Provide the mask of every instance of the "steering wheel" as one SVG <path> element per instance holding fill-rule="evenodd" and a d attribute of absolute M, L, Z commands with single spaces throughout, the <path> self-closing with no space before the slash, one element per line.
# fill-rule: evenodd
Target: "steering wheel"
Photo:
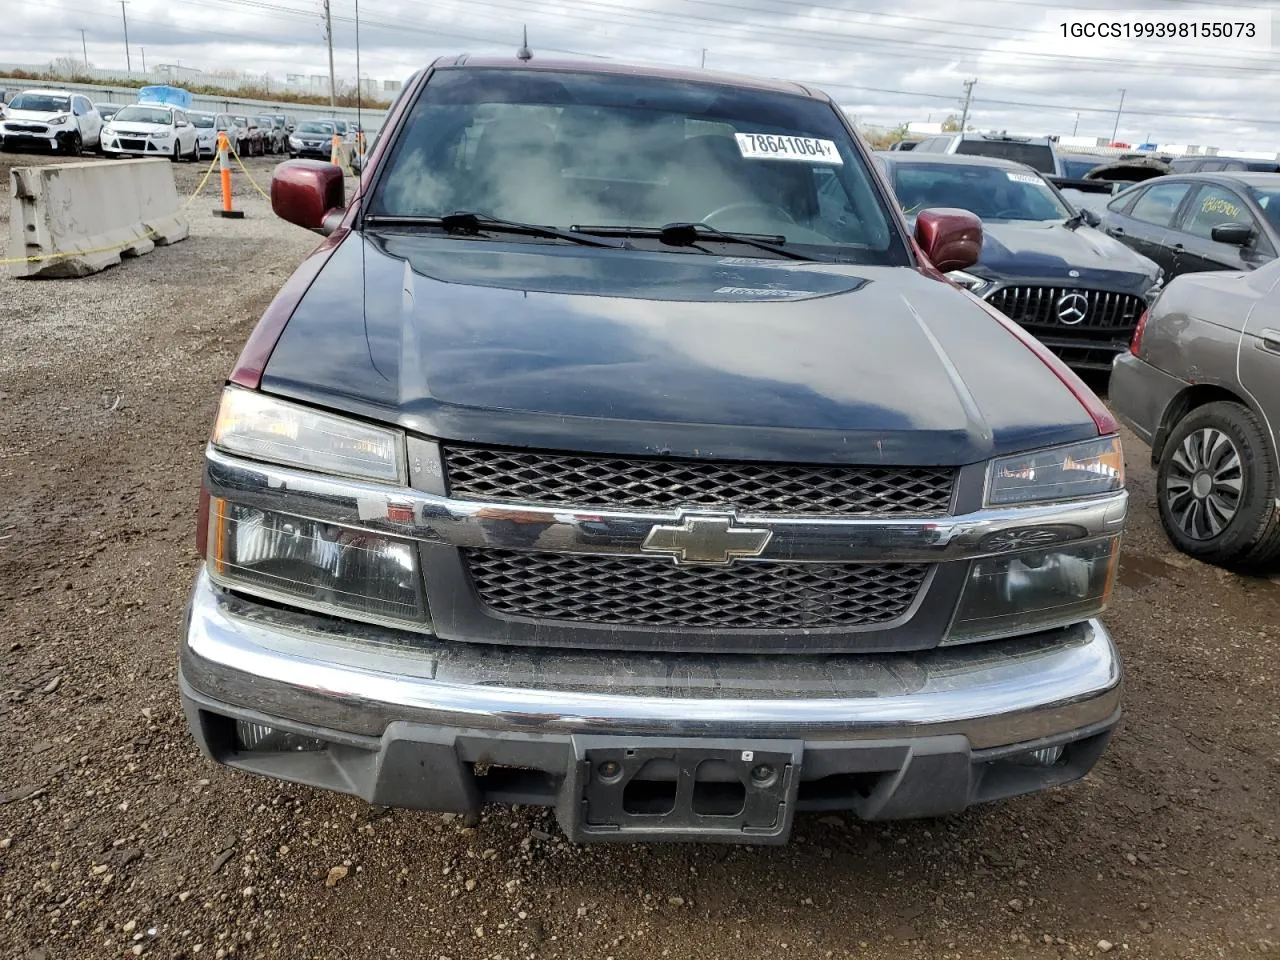
<path fill-rule="evenodd" d="M 787 223 L 796 224 L 794 218 L 783 208 L 769 203 L 754 201 L 744 201 L 726 204 L 702 217 L 702 222 L 711 225 L 710 221 L 724 214 L 734 211 L 755 209 L 781 215 Z"/>

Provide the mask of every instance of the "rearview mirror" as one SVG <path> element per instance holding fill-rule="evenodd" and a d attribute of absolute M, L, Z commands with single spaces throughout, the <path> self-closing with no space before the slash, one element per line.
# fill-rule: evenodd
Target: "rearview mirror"
<path fill-rule="evenodd" d="M 330 233 L 336 225 L 345 206 L 343 170 L 338 166 L 320 161 L 299 159 L 286 161 L 276 166 L 271 183 L 271 199 L 273 211 L 284 220 L 317 232 Z"/>
<path fill-rule="evenodd" d="M 916 217 L 915 238 L 918 245 L 937 270 L 945 273 L 970 267 L 978 261 L 982 245 L 983 232 L 980 219 L 969 211 L 957 208 L 931 208 L 919 212 Z"/>
<path fill-rule="evenodd" d="M 1254 228 L 1246 223 L 1233 222 L 1214 226 L 1211 230 L 1211 237 L 1213 241 L 1243 247 L 1248 246 L 1254 238 Z"/>

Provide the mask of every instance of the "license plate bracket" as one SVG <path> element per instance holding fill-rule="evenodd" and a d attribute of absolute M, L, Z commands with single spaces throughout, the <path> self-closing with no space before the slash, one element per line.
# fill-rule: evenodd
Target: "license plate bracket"
<path fill-rule="evenodd" d="M 571 738 L 576 759 L 562 791 L 557 813 L 562 828 L 572 841 L 719 841 L 741 843 L 778 844 L 787 842 L 794 817 L 803 749 L 803 741 L 577 736 Z"/>

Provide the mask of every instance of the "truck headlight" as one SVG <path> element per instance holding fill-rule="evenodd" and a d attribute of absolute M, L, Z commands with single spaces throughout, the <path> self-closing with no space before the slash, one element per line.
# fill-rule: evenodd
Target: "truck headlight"
<path fill-rule="evenodd" d="M 213 581 L 244 592 L 317 611 L 423 631 L 430 630 L 417 553 L 412 543 L 373 532 L 235 504 L 220 497 L 210 502 L 207 568 Z"/>
<path fill-rule="evenodd" d="M 213 445 L 227 452 L 259 460 L 283 464 L 335 475 L 402 484 L 406 479 L 403 436 L 397 431 L 369 425 L 274 398 L 258 392 L 229 386 L 224 392 L 211 439 Z"/>
<path fill-rule="evenodd" d="M 943 645 L 967 643 L 1068 625 L 1099 615 L 1108 603 L 1117 571 L 1120 539 L 1119 535 L 1045 549 L 973 560 L 955 617 Z"/>
<path fill-rule="evenodd" d="M 989 467 L 985 500 L 988 506 L 1001 506 L 1104 495 L 1124 488 L 1123 456 L 1120 441 L 1116 435 L 1064 446 L 1037 450 L 1026 453 L 994 460 Z"/>

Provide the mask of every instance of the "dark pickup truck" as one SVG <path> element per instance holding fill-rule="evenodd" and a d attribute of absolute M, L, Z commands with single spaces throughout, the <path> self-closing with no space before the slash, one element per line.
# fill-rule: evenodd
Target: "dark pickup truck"
<path fill-rule="evenodd" d="M 869 819 L 933 816 L 1080 778 L 1098 759 L 1119 716 L 1123 670 L 1099 615 L 1111 594 L 1127 507 L 1116 422 L 1080 380 L 1018 326 L 941 275 L 974 264 L 982 225 L 964 210 L 920 210 L 912 233 L 843 113 L 826 96 L 795 84 L 611 66 L 459 58 L 437 61 L 404 86 L 355 195 L 347 202 L 339 168 L 303 159 L 279 165 L 271 189 L 278 214 L 326 236 L 265 312 L 229 378 L 207 451 L 198 539 L 202 556 L 181 646 L 180 687 L 194 737 L 212 759 L 251 772 L 358 795 L 378 804 L 474 814 L 485 803 L 547 804 L 570 839 L 785 841 L 797 811 L 845 809 Z"/>

